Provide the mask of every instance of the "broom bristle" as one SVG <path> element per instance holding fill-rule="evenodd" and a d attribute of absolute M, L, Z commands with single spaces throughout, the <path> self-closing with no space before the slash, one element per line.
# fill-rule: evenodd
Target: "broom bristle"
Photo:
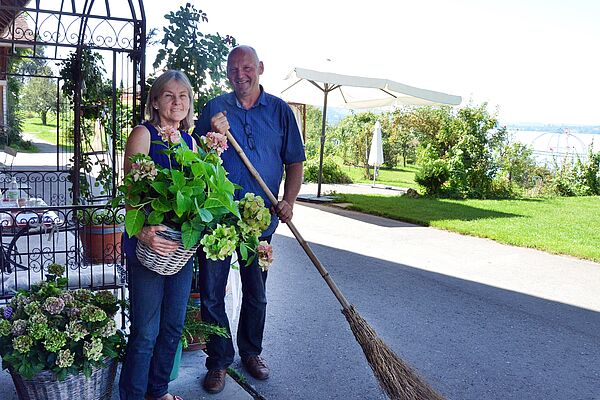
<path fill-rule="evenodd" d="M 369 364 L 383 390 L 391 400 L 443 400 L 444 398 L 439 394 L 420 377 L 405 363 L 379 338 L 374 330 L 359 314 L 353 306 L 341 310 L 345 316 L 357 341 L 363 350 Z"/>

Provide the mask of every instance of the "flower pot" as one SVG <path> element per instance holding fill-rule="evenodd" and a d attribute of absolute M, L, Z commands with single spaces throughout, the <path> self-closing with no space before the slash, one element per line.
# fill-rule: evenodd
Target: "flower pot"
<path fill-rule="evenodd" d="M 121 256 L 121 241 L 124 228 L 123 224 L 114 225 L 110 224 L 103 224 L 101 225 L 85 225 L 79 229 L 79 236 L 82 243 L 84 253 L 83 254 L 85 259 L 93 263 L 117 263 Z"/>
<path fill-rule="evenodd" d="M 181 240 L 181 232 L 168 227 L 162 231 L 158 231 L 157 234 L 171 240 L 179 243 L 178 249 L 168 255 L 164 256 L 157 253 L 149 246 L 141 241 L 137 241 L 136 251 L 136 255 L 141 264 L 147 268 L 161 275 L 172 275 L 180 271 L 181 269 L 190 259 L 196 253 L 199 243 L 189 249 L 185 249 Z"/>
<path fill-rule="evenodd" d="M 173 364 L 173 368 L 172 369 L 169 380 L 172 381 L 176 379 L 177 379 L 179 370 L 182 352 L 182 343 L 183 342 L 179 341 L 178 345 Z"/>
<path fill-rule="evenodd" d="M 188 346 L 182 350 L 188 352 L 206 349 L 206 341 L 203 335 L 198 333 L 191 335 L 188 329 L 187 324 L 191 322 L 198 322 L 202 321 L 200 308 L 201 302 L 201 297 L 200 293 L 192 292 L 190 295 L 190 304 L 193 308 L 188 307 L 186 314 L 186 324 L 184 327 L 184 336 L 185 334 Z"/>
<path fill-rule="evenodd" d="M 14 371 L 10 370 L 17 394 L 19 400 L 69 400 L 73 399 L 82 400 L 110 400 L 112 396 L 113 385 L 117 368 L 117 359 L 108 360 L 107 365 L 103 368 L 93 368 L 90 378 L 86 378 L 84 374 L 70 375 L 63 381 L 58 381 L 52 372 L 48 371 L 43 371 L 35 376 L 31 379 L 26 379 Z"/>

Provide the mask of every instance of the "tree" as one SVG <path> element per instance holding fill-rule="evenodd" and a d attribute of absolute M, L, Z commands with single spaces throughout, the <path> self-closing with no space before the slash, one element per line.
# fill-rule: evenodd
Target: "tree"
<path fill-rule="evenodd" d="M 505 175 L 509 183 L 514 183 L 522 187 L 526 187 L 532 184 L 531 179 L 534 173 L 536 166 L 532 147 L 519 142 L 515 142 L 504 145 L 501 151 L 500 158 L 499 160 L 501 173 Z"/>
<path fill-rule="evenodd" d="M 57 108 L 57 84 L 53 79 L 41 77 L 32 77 L 25 85 L 23 89 L 22 100 L 22 104 L 25 110 L 27 110 L 39 114 L 43 125 L 47 125 L 47 114 L 50 112 L 56 112 Z"/>
<path fill-rule="evenodd" d="M 418 142 L 414 133 L 414 129 L 410 126 L 409 119 L 413 109 L 395 109 L 390 115 L 389 121 L 390 121 L 388 144 L 389 150 L 389 155 L 386 155 L 386 150 L 384 146 L 384 157 L 387 165 L 389 157 L 391 163 L 390 167 L 398 164 L 398 156 L 402 157 L 403 166 L 406 167 L 408 160 L 415 161 L 415 152 Z"/>
<path fill-rule="evenodd" d="M 487 103 L 478 106 L 470 105 L 457 110 L 447 107 L 434 108 L 428 107 L 416 109 L 408 119 L 409 124 L 414 130 L 420 142 L 418 151 L 420 163 L 424 165 L 438 159 L 446 160 L 450 174 L 448 184 L 450 191 L 458 196 L 481 198 L 494 196 L 493 180 L 499 167 L 493 156 L 500 149 L 506 138 L 506 127 L 500 127 L 496 117 L 487 111 Z"/>
<path fill-rule="evenodd" d="M 195 93 L 195 109 L 201 109 L 208 100 L 226 91 L 227 86 L 226 65 L 226 59 L 229 52 L 236 44 L 235 38 L 229 35 L 223 37 L 219 34 L 204 34 L 199 29 L 200 22 L 209 22 L 206 14 L 189 3 L 184 7 L 180 7 L 178 11 L 166 14 L 165 18 L 169 21 L 169 25 L 163 28 L 163 37 L 160 42 L 165 48 L 160 49 L 153 64 L 153 68 L 159 68 L 164 62 L 167 68 L 180 70 L 184 72 L 189 78 Z"/>
<path fill-rule="evenodd" d="M 368 153 L 371 143 L 374 124 L 381 117 L 371 112 L 364 112 L 357 114 L 352 114 L 342 119 L 339 123 L 333 130 L 332 139 L 337 141 L 336 150 L 338 155 L 343 158 L 344 163 L 364 167 L 364 177 L 369 179 L 370 175 L 368 160 Z"/>

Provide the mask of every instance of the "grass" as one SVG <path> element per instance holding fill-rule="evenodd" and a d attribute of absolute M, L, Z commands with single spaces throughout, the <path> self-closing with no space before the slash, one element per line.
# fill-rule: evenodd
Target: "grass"
<path fill-rule="evenodd" d="M 400 167 L 392 169 L 379 169 L 379 175 L 376 180 L 376 184 L 399 187 L 406 188 L 411 187 L 416 189 L 417 185 L 414 181 L 414 175 L 418 168 L 416 165 L 409 165 L 406 167 Z M 355 183 L 373 183 L 372 179 L 364 178 L 364 170 L 363 168 L 348 166 L 341 166 L 342 170 L 350 176 Z M 373 168 L 371 167 L 370 173 L 373 174 Z"/>
<path fill-rule="evenodd" d="M 557 254 L 563 254 L 594 261 L 600 262 L 600 232 L 597 228 L 600 224 L 600 197 L 562 197 L 538 199 L 494 200 L 457 200 L 370 195 L 339 194 L 338 200 L 353 203 L 349 208 L 363 212 L 474 236 L 489 238 L 502 243 L 524 247 L 529 247 Z"/>
<path fill-rule="evenodd" d="M 55 145 L 57 144 L 57 135 L 56 131 L 57 127 L 56 117 L 50 114 L 48 114 L 47 125 L 43 125 L 39 117 L 35 117 L 25 118 L 23 122 L 23 132 L 33 135 L 36 138 Z M 60 146 L 68 151 L 72 151 L 74 145 L 62 142 Z M 64 141 L 67 138 L 60 138 Z"/>

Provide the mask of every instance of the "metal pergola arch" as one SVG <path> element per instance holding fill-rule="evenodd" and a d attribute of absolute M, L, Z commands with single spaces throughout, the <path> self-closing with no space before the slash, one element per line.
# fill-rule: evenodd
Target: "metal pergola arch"
<path fill-rule="evenodd" d="M 113 173 L 111 196 L 115 195 L 119 169 L 117 165 L 117 142 L 122 132 L 116 132 L 117 106 L 117 90 L 119 77 L 122 86 L 125 78 L 127 82 L 124 92 L 132 111 L 130 125 L 134 125 L 141 120 L 145 99 L 145 64 L 146 26 L 143 0 L 87 0 L 83 1 L 67 0 L 0 0 L 0 59 L 4 58 L 4 63 L 0 62 L 0 81 L 2 77 L 2 64 L 6 68 L 7 60 L 13 57 L 18 57 L 16 49 L 20 47 L 28 47 L 33 49 L 33 54 L 29 58 L 57 64 L 65 59 L 65 51 L 70 50 L 76 52 L 75 63 L 80 67 L 82 50 L 86 47 L 94 51 L 112 54 L 111 64 L 108 69 L 112 86 L 110 125 L 113 131 L 109 133 L 113 143 L 110 147 Z M 72 101 L 73 118 L 72 122 L 73 136 L 73 167 L 75 172 L 81 169 L 82 140 L 81 111 L 82 103 L 81 68 L 74 68 L 77 75 L 73 77 L 75 84 L 75 89 Z M 79 179 L 73 179 L 73 204 L 79 204 L 80 184 Z M 122 61 L 120 77 L 118 71 L 117 55 L 126 56 L 126 61 Z M 36 74 L 34 71 L 23 76 L 45 76 L 51 78 L 58 78 L 54 72 L 52 76 Z M 61 168 L 61 157 L 57 149 L 57 169 Z M 57 103 L 60 97 L 60 89 L 57 95 Z M 57 125 L 57 140 L 60 129 Z M 43 47 L 45 52 L 38 51 Z M 128 81 L 132 77 L 133 82 Z"/>

